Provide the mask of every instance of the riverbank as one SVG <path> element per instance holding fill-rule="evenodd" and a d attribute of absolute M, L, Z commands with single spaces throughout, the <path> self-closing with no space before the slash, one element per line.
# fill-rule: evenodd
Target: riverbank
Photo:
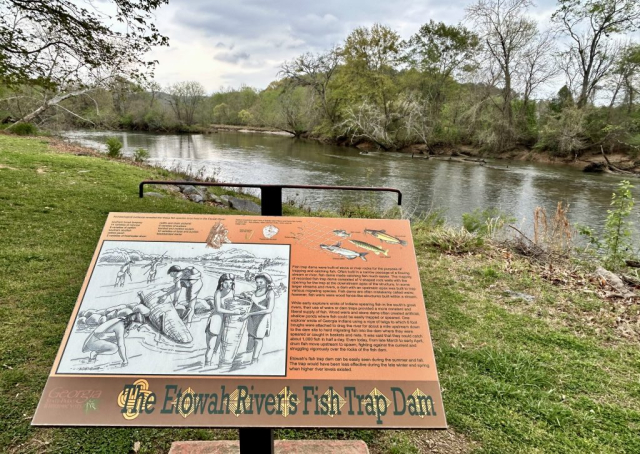
<path fill-rule="evenodd" d="M 464 241 L 452 230 L 427 221 L 413 224 L 417 256 L 450 430 L 444 431 L 276 430 L 276 438 L 354 438 L 366 440 L 373 454 L 391 453 L 466 452 L 639 452 L 640 402 L 640 327 L 637 304 L 610 295 L 588 268 L 565 263 L 541 264 L 493 241 Z M 80 147 L 66 148 L 49 138 L 21 138 L 0 134 L 0 263 L 4 272 L 0 278 L 0 312 L 3 328 L 0 332 L 0 422 L 0 451 L 11 453 L 38 452 L 134 452 L 166 452 L 173 440 L 236 439 L 237 431 L 199 429 L 81 428 L 34 429 L 29 425 L 108 212 L 116 211 L 239 214 L 224 207 L 185 200 L 181 195 L 160 189 L 164 197 L 137 198 L 137 185 L 141 180 L 180 177 L 168 171 L 127 161 L 107 159 L 104 155 Z M 366 216 L 375 214 L 367 210 L 343 211 L 347 215 Z M 288 215 L 299 215 L 303 212 L 287 205 Z"/>
<path fill-rule="evenodd" d="M 584 171 L 595 173 L 609 172 L 617 173 L 615 169 L 610 169 L 607 165 L 612 165 L 618 169 L 635 173 L 640 177 L 640 156 L 635 157 L 628 154 L 618 153 L 610 154 L 605 157 L 600 151 L 594 149 L 585 152 L 578 157 L 569 157 L 557 156 L 547 150 L 536 150 L 531 148 L 519 147 L 512 150 L 496 153 L 489 153 L 483 148 L 469 145 L 445 146 L 428 147 L 422 144 L 416 144 L 395 151 L 414 155 L 419 158 L 429 157 L 438 159 L 465 160 L 475 160 L 481 165 L 485 159 L 532 162 L 545 164 L 569 166 Z M 257 133 L 283 135 L 293 138 L 292 134 L 284 131 L 266 127 L 258 127 L 214 124 L 209 126 L 207 132 L 230 131 L 245 133 Z M 372 151 L 378 151 L 376 145 L 371 142 L 364 140 L 354 144 L 347 140 L 328 140 L 324 138 L 306 134 L 301 138 L 340 146 L 354 147 L 366 153 Z"/>

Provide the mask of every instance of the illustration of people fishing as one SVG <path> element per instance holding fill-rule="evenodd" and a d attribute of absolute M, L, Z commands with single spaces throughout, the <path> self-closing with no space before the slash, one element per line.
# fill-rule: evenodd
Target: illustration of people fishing
<path fill-rule="evenodd" d="M 129 241 L 114 243 L 103 249 L 92 274 L 59 368 L 66 373 L 99 374 L 153 371 L 157 373 L 199 375 L 221 375 L 231 373 L 241 375 L 282 375 L 286 366 L 286 328 L 287 324 L 289 251 L 285 245 L 224 245 L 218 252 L 199 242 L 185 248 L 185 243 L 140 243 Z M 269 274 L 264 273 L 268 265 Z"/>
<path fill-rule="evenodd" d="M 155 281 L 158 267 L 162 262 L 167 252 L 166 252 L 160 257 L 155 257 L 151 259 L 151 262 L 143 266 L 143 268 L 150 268 L 144 273 L 148 276 L 146 282 L 151 283 Z"/>
<path fill-rule="evenodd" d="M 230 324 L 233 323 L 232 317 L 244 315 L 245 311 L 238 307 L 234 307 L 235 276 L 233 274 L 225 273 L 220 276 L 218 281 L 218 285 L 213 298 L 205 298 L 213 307 L 212 312 L 207 322 L 205 330 L 206 334 L 206 348 L 204 366 L 212 366 L 213 355 L 216 354 L 222 343 L 224 351 L 215 367 L 219 367 L 223 363 L 226 356 L 234 357 L 240 344 L 232 339 L 228 338 Z M 231 350 L 230 354 L 224 354 L 227 350 Z M 233 342 L 235 346 L 229 346 Z"/>
<path fill-rule="evenodd" d="M 245 292 L 238 297 L 249 299 L 251 302 L 250 310 L 245 314 L 239 317 L 240 321 L 247 320 L 247 330 L 248 336 L 247 353 L 251 354 L 251 364 L 258 362 L 263 345 L 264 338 L 270 336 L 271 326 L 271 315 L 274 309 L 276 296 L 273 286 L 273 280 L 269 274 L 265 273 L 260 273 L 255 276 L 256 290 L 252 292 Z"/>
<path fill-rule="evenodd" d="M 191 266 L 184 268 L 184 269 L 177 265 L 172 265 L 167 272 L 174 280 L 174 285 L 163 290 L 167 296 L 173 295 L 173 302 L 174 306 L 177 304 L 182 288 L 186 288 L 186 295 L 187 311 L 185 317 L 187 328 L 190 328 L 195 312 L 195 304 L 199 293 L 203 286 L 201 273 L 195 267 Z"/>
<path fill-rule="evenodd" d="M 99 326 L 87 337 L 82 348 L 83 353 L 89 353 L 89 362 L 96 362 L 98 355 L 110 355 L 117 352 L 121 359 L 121 366 L 128 366 L 128 360 L 126 350 L 125 340 L 135 320 L 135 314 L 131 314 L 127 316 L 115 318 L 111 320 L 106 321 Z"/>
<path fill-rule="evenodd" d="M 126 278 L 127 274 L 132 282 L 131 268 L 130 270 L 130 266 L 135 262 L 131 259 L 128 259 L 125 264 L 121 266 L 117 274 L 115 283 L 114 288 L 118 286 L 123 287 L 125 283 Z"/>

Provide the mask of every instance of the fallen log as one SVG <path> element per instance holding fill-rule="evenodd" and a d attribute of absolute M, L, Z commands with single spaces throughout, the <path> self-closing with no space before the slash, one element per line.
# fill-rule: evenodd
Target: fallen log
<path fill-rule="evenodd" d="M 640 177 L 640 173 L 633 172 L 628 170 L 618 168 L 612 164 L 611 163 L 604 152 L 602 145 L 601 146 L 601 153 L 607 164 L 607 168 L 612 172 L 620 174 L 633 176 L 636 177 Z"/>
<path fill-rule="evenodd" d="M 617 275 L 599 266 L 596 270 L 596 275 L 605 283 L 611 287 L 623 298 L 635 298 L 636 294 L 628 289 L 626 285 L 621 278 Z"/>

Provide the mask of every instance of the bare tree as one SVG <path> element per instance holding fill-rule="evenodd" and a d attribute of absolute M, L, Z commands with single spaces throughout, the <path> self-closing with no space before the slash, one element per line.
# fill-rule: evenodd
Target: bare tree
<path fill-rule="evenodd" d="M 537 35 L 536 23 L 525 16 L 525 12 L 532 5 L 531 0 L 479 0 L 476 4 L 467 8 L 467 18 L 475 24 L 482 39 L 490 59 L 496 62 L 500 71 L 502 86 L 502 104 L 501 108 L 504 125 L 501 132 L 500 148 L 507 148 L 512 146 L 515 137 L 513 111 L 511 103 L 513 96 L 513 88 L 515 84 L 515 72 L 518 65 L 522 60 L 528 45 Z"/>
<path fill-rule="evenodd" d="M 526 108 L 533 93 L 540 85 L 544 84 L 557 75 L 560 71 L 553 59 L 554 45 L 555 37 L 552 31 L 548 30 L 540 34 L 529 43 L 523 52 L 522 61 L 518 70 L 522 85 L 523 101 Z"/>
<path fill-rule="evenodd" d="M 341 61 L 340 50 L 337 46 L 324 53 L 318 54 L 306 53 L 298 57 L 291 61 L 286 61 L 282 64 L 279 75 L 291 81 L 294 85 L 310 87 L 318 95 L 324 114 L 331 124 L 334 125 L 337 118 L 337 110 L 339 103 L 339 98 L 331 96 L 329 86 Z"/>
<path fill-rule="evenodd" d="M 190 125 L 195 124 L 195 113 L 197 108 L 204 99 L 206 95 L 206 90 L 199 82 L 193 81 L 187 81 L 174 84 L 167 88 L 170 96 L 169 103 L 175 114 L 178 121 Z"/>
<path fill-rule="evenodd" d="M 364 139 L 372 142 L 384 150 L 399 149 L 416 142 L 428 143 L 431 133 L 431 127 L 428 114 L 428 106 L 416 93 L 410 92 L 389 103 L 384 110 L 375 103 L 364 101 L 357 106 L 348 108 L 346 112 L 346 117 L 341 125 L 345 134 L 353 140 Z"/>
<path fill-rule="evenodd" d="M 567 76 L 569 87 L 573 89 L 578 98 L 577 106 L 582 109 L 594 95 L 599 83 L 610 73 L 615 61 L 616 45 L 611 35 L 623 32 L 636 30 L 640 25 L 640 3 L 636 0 L 558 0 L 560 7 L 552 16 L 561 31 L 571 39 L 567 50 L 561 54 L 564 61 L 563 68 Z"/>

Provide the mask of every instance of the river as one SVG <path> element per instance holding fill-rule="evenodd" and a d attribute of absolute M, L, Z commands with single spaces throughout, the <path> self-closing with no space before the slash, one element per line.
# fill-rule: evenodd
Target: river
<path fill-rule="evenodd" d="M 518 225 L 530 232 L 534 208 L 543 206 L 551 218 L 559 201 L 570 205 L 569 220 L 601 230 L 616 186 L 623 178 L 607 174 L 587 174 L 568 166 L 502 160 L 488 163 L 501 170 L 476 164 L 414 158 L 405 153 L 375 152 L 362 154 L 356 149 L 335 146 L 273 134 L 226 132 L 204 135 L 186 135 L 121 132 L 70 131 L 62 134 L 74 142 L 104 151 L 106 138 L 113 135 L 123 141 L 123 155 L 130 156 L 136 148 L 146 148 L 150 154 L 149 163 L 169 168 L 190 166 L 193 172 L 200 170 L 220 181 L 240 183 L 382 186 L 398 188 L 404 193 L 403 206 L 407 212 L 416 215 L 431 209 L 442 209 L 449 223 L 460 224 L 462 214 L 478 208 L 495 207 L 515 217 Z M 308 191 L 286 190 L 285 197 L 315 209 L 322 208 L 336 211 L 345 202 L 373 204 L 390 209 L 395 203 L 395 195 L 362 194 L 332 191 Z M 635 179 L 634 197 L 637 202 L 632 214 L 634 237 L 640 241 L 640 180 Z"/>

